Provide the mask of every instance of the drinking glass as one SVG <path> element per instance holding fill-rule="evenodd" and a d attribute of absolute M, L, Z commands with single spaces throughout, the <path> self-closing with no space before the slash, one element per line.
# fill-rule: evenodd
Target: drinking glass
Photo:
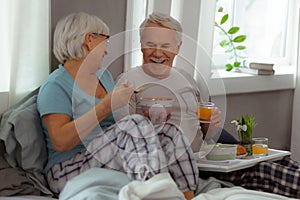
<path fill-rule="evenodd" d="M 200 122 L 205 123 L 210 123 L 211 117 L 212 114 L 215 108 L 215 104 L 212 102 L 199 102 L 198 105 L 198 120 L 199 118 Z"/>
<path fill-rule="evenodd" d="M 258 157 L 267 156 L 268 154 L 268 138 L 260 137 L 262 138 L 253 138 L 252 141 L 252 153 L 253 157 Z"/>

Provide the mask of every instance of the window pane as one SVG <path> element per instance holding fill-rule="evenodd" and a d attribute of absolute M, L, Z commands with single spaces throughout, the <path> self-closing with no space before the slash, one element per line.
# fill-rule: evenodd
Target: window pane
<path fill-rule="evenodd" d="M 286 56 L 284 54 L 286 33 L 287 27 L 287 18 L 288 0 L 244 0 L 242 1 L 236 1 L 235 18 L 235 23 L 240 25 L 241 29 L 248 37 L 246 41 L 247 49 L 247 53 L 249 57 L 268 57 L 273 58 Z"/>
<path fill-rule="evenodd" d="M 221 26 L 228 32 L 230 26 L 239 26 L 240 29 L 237 35 L 244 34 L 248 37 L 243 44 L 246 46 L 246 50 L 242 54 L 249 58 L 267 58 L 274 59 L 283 58 L 287 55 L 285 54 L 286 44 L 286 33 L 288 21 L 287 17 L 288 15 L 288 0 L 234 0 L 217 0 L 217 9 L 221 7 L 223 8 L 222 13 L 217 10 L 216 13 L 215 21 L 219 23 L 222 17 L 227 12 L 229 15 L 228 21 Z M 220 34 L 220 29 L 215 26 L 214 39 L 213 59 L 216 65 L 219 65 L 228 62 L 228 55 L 225 54 L 225 49 L 218 44 L 224 39 L 224 35 Z"/>

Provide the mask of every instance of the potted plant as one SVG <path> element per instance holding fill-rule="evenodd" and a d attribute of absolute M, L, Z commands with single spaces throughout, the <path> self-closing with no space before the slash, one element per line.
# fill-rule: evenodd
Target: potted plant
<path fill-rule="evenodd" d="M 245 115 L 244 115 L 239 118 L 234 119 L 231 123 L 235 124 L 236 125 L 236 129 L 238 133 L 238 137 L 240 145 L 244 146 L 246 148 L 248 155 L 252 155 L 252 142 L 253 134 L 252 134 L 255 124 L 253 115 L 249 115 L 247 114 Z"/>

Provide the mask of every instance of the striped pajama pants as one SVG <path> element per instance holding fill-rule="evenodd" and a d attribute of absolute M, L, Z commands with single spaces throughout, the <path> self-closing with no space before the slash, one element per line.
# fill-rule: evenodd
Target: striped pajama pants
<path fill-rule="evenodd" d="M 149 179 L 154 175 L 164 172 L 169 172 L 176 183 L 179 189 L 183 192 L 190 190 L 195 190 L 198 182 L 198 171 L 188 139 L 184 136 L 181 130 L 175 125 L 171 123 L 164 123 L 163 125 L 154 127 L 150 121 L 142 116 L 136 115 L 130 115 L 122 119 L 105 131 L 100 134 L 91 141 L 82 152 L 78 153 L 71 159 L 55 165 L 48 171 L 47 178 L 50 188 L 55 194 L 59 194 L 68 180 L 91 168 L 95 167 L 106 168 L 121 171 L 127 174 L 131 180 L 138 180 L 143 181 Z"/>

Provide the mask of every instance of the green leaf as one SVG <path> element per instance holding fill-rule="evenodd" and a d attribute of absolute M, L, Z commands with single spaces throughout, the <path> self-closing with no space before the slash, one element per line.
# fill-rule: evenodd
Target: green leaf
<path fill-rule="evenodd" d="M 246 37 L 245 35 L 240 35 L 236 37 L 233 39 L 233 42 L 237 43 L 241 43 L 241 42 L 245 41 Z"/>
<path fill-rule="evenodd" d="M 223 12 L 223 7 L 219 7 L 218 10 L 218 12 Z"/>
<path fill-rule="evenodd" d="M 222 41 L 218 44 L 222 47 L 224 47 L 229 45 L 230 43 L 230 41 L 225 39 L 225 40 Z"/>
<path fill-rule="evenodd" d="M 226 71 L 231 71 L 233 68 L 234 67 L 230 64 L 226 64 Z"/>
<path fill-rule="evenodd" d="M 245 56 L 237 55 L 238 58 L 244 59 L 248 58 Z"/>
<path fill-rule="evenodd" d="M 231 27 L 228 32 L 230 34 L 234 34 L 238 32 L 240 28 L 238 27 Z"/>
<path fill-rule="evenodd" d="M 234 50 L 232 48 L 230 49 L 228 49 L 224 52 L 226 53 L 230 53 Z"/>
<path fill-rule="evenodd" d="M 237 46 L 236 49 L 238 50 L 242 50 L 246 49 L 246 46 L 245 46 L 239 45 L 241 46 Z"/>
<path fill-rule="evenodd" d="M 242 62 L 234 62 L 234 67 L 239 67 L 241 63 Z"/>
<path fill-rule="evenodd" d="M 228 14 L 225 14 L 222 18 L 220 23 L 221 25 L 225 23 L 228 19 Z"/>

